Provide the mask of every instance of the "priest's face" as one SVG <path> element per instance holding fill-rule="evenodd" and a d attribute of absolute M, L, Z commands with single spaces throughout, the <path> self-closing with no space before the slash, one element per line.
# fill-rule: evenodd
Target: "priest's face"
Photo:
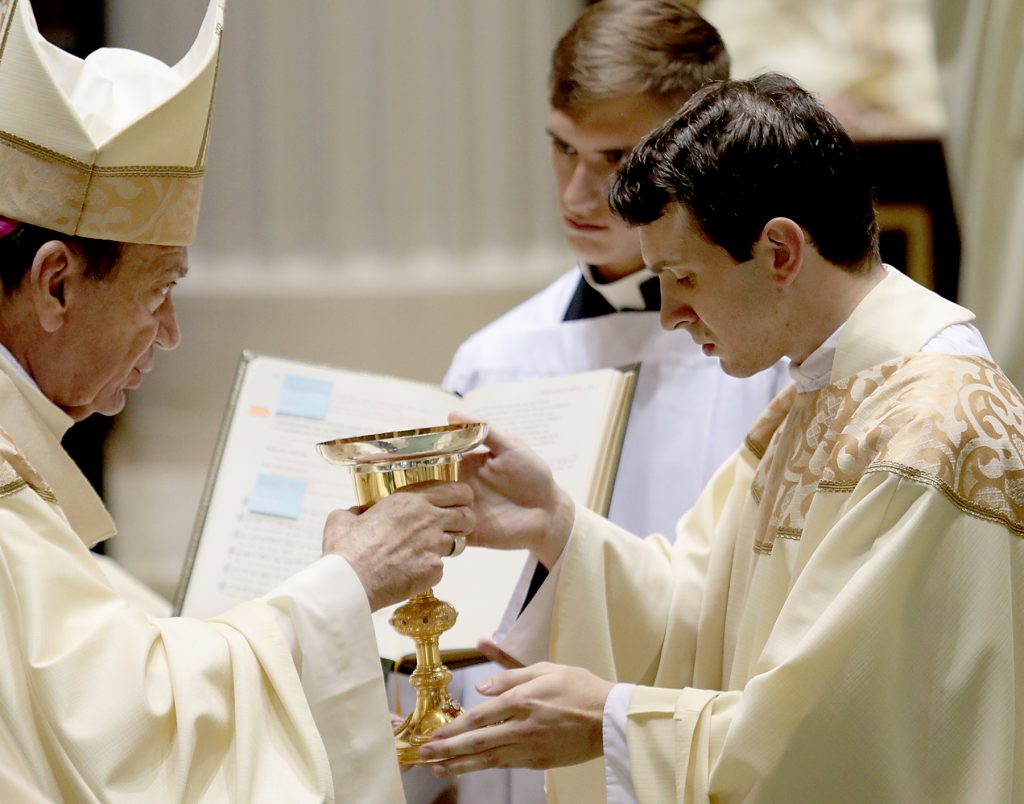
<path fill-rule="evenodd" d="M 84 277 L 79 269 L 68 278 L 64 294 L 64 309 L 60 325 L 54 332 L 48 360 L 32 373 L 46 395 L 77 421 L 95 412 L 112 415 L 124 408 L 126 390 L 137 388 L 153 366 L 155 348 L 174 349 L 180 340 L 172 296 L 174 285 L 187 273 L 187 251 L 182 247 L 125 244 L 115 270 L 102 280 Z"/>
<path fill-rule="evenodd" d="M 772 272 L 756 252 L 753 259 L 741 263 L 733 259 L 727 251 L 705 239 L 682 206 L 674 203 L 662 218 L 640 229 L 643 256 L 661 281 L 661 324 L 666 330 L 685 330 L 709 357 L 718 357 L 725 373 L 738 377 L 748 377 L 771 366 L 786 353 L 782 336 L 787 328 L 778 288 L 772 279 Z"/>
<path fill-rule="evenodd" d="M 592 103 L 584 111 L 572 114 L 553 108 L 548 117 L 547 131 L 551 141 L 550 155 L 559 198 L 559 209 L 568 243 L 580 260 L 595 267 L 600 278 L 610 281 L 630 274 L 644 267 L 637 231 L 612 213 L 608 205 L 608 190 L 616 169 L 623 158 L 642 137 L 666 119 L 675 109 L 671 103 L 656 101 L 645 95 L 628 94 Z"/>

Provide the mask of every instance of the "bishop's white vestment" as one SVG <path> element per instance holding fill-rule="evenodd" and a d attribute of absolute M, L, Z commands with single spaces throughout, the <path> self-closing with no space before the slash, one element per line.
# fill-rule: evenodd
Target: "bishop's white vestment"
<path fill-rule="evenodd" d="M 9 802 L 301 802 L 348 801 L 387 803 L 403 800 L 368 604 L 355 575 L 343 560 L 327 557 L 265 599 L 245 603 L 209 621 L 151 616 L 116 594 L 87 547 L 113 533 L 113 525 L 97 496 L 59 444 L 71 420 L 50 402 L 6 358 L 0 361 L 0 801 Z M 309 581 L 332 592 L 320 598 L 322 610 L 308 604 Z M 322 629 L 321 651 L 308 650 L 315 642 L 301 636 Z M 350 573 L 352 585 L 337 589 L 338 573 Z"/>

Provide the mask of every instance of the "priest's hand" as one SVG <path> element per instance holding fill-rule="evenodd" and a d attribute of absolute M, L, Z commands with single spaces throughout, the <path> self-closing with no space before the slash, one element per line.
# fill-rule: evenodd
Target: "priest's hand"
<path fill-rule="evenodd" d="M 498 549 L 529 549 L 545 567 L 550 569 L 559 557 L 569 537 L 575 516 L 575 506 L 568 494 L 556 484 L 550 469 L 539 456 L 514 437 L 492 427 L 484 444 L 486 450 L 473 452 L 464 456 L 460 465 L 460 479 L 472 487 L 474 494 L 473 509 L 476 515 L 476 527 L 469 539 L 468 544 Z M 448 421 L 457 424 L 472 421 L 457 413 L 451 413 Z"/>
<path fill-rule="evenodd" d="M 491 699 L 466 711 L 450 723 L 438 729 L 420 750 L 420 758 L 440 761 L 431 766 L 435 775 L 446 776 L 497 767 L 523 767 L 541 769 L 577 764 L 600 756 L 603 748 L 602 729 L 605 702 L 614 685 L 581 668 L 539 662 L 528 667 L 510 670 L 478 684 L 477 690 Z M 493 660 L 502 660 L 492 643 L 481 643 L 481 650 Z"/>
<path fill-rule="evenodd" d="M 346 559 L 353 568 L 363 585 L 373 611 L 426 591 L 442 578 L 443 558 L 453 553 L 456 543 L 465 539 L 474 526 L 473 493 L 470 487 L 462 483 L 432 481 L 402 488 L 371 506 L 360 506 L 331 512 L 326 521 L 323 538 L 323 555 L 336 554 Z"/>

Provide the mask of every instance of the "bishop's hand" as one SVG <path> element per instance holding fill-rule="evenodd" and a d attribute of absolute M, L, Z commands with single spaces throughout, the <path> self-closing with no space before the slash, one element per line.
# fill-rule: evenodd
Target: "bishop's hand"
<path fill-rule="evenodd" d="M 363 584 L 372 611 L 403 600 L 435 586 L 442 576 L 443 558 L 452 554 L 457 539 L 465 538 L 473 528 L 475 519 L 472 509 L 473 494 L 468 484 L 433 481 L 404 487 L 371 506 L 360 506 L 331 512 L 324 527 L 323 554 L 333 553 L 346 558 Z"/>

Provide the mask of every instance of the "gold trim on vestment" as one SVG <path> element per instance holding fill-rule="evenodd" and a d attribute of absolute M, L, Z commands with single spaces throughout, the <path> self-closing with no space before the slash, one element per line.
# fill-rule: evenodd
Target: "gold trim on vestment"
<path fill-rule="evenodd" d="M 784 420 L 792 407 L 796 394 L 795 384 L 789 384 L 773 399 L 762 413 L 744 440 L 744 444 L 755 456 L 758 460 L 762 459 L 775 432 Z"/>
<path fill-rule="evenodd" d="M 1024 537 L 1024 523 L 1011 519 L 1008 515 L 992 509 L 986 506 L 974 503 L 958 494 L 943 480 L 911 467 L 893 463 L 882 462 L 868 468 L 865 473 L 884 472 L 898 474 L 913 482 L 921 482 L 932 486 L 937 489 L 956 507 L 966 514 L 1002 525 L 1019 537 Z"/>
<path fill-rule="evenodd" d="M 4 463 L 1 471 L 4 476 L 9 473 L 15 476 L 15 479 L 8 481 L 0 480 L 0 497 L 5 497 L 13 495 L 26 488 L 30 489 L 46 502 L 56 504 L 56 496 L 48 489 L 38 487 L 19 476 L 10 464 Z"/>
<path fill-rule="evenodd" d="M 19 449 L 5 430 L 0 426 L 0 496 L 8 496 L 28 487 L 45 501 L 56 504 L 58 499 L 42 476 Z"/>
<path fill-rule="evenodd" d="M 1 484 L 0 485 L 0 497 L 4 497 L 9 496 L 23 489 L 28 487 L 28 483 L 20 477 L 15 480 Z"/>
<path fill-rule="evenodd" d="M 766 448 L 765 446 L 753 440 L 753 438 L 749 435 L 744 439 L 744 444 L 748 450 L 752 452 L 758 460 L 763 458 Z"/>
<path fill-rule="evenodd" d="M 822 480 L 817 486 L 817 490 L 823 492 L 850 493 L 856 488 L 858 481 L 826 481 Z"/>
<path fill-rule="evenodd" d="M 768 555 L 776 537 L 798 540 L 817 492 L 851 493 L 867 474 L 885 472 L 933 486 L 963 513 L 1004 526 L 1017 537 L 1024 537 L 1024 399 L 996 366 L 983 358 L 919 353 L 875 366 L 813 393 L 780 397 L 765 413 L 751 432 L 748 442 L 769 444 L 751 483 L 751 493 L 759 509 L 754 551 Z"/>

